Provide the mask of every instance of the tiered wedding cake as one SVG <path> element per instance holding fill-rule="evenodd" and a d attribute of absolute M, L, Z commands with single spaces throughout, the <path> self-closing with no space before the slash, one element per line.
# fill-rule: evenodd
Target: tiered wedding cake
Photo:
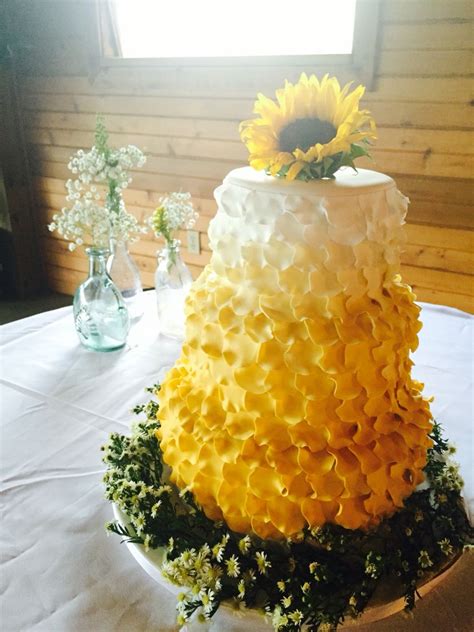
<path fill-rule="evenodd" d="M 392 513 L 422 480 L 431 427 L 428 403 L 420 394 L 422 385 L 411 378 L 409 353 L 417 347 L 418 311 L 411 289 L 400 280 L 399 253 L 407 201 L 389 177 L 369 170 L 340 169 L 334 179 L 306 182 L 278 180 L 247 167 L 231 172 L 216 192 L 218 211 L 209 228 L 212 260 L 194 285 L 186 305 L 186 336 L 181 358 L 168 375 L 160 394 L 161 444 L 165 460 L 172 468 L 172 480 L 181 488 L 187 487 L 212 519 L 224 518 L 231 529 L 240 532 L 252 531 L 265 538 L 293 535 L 304 527 L 333 522 L 350 529 L 372 527 L 384 516 Z"/>

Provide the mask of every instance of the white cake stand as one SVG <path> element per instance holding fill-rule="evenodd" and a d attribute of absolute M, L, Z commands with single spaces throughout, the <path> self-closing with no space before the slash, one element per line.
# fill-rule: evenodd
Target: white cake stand
<path fill-rule="evenodd" d="M 255 610 L 244 608 L 237 610 L 229 603 L 225 602 L 219 607 L 219 622 L 215 628 L 212 619 L 208 624 L 204 624 L 191 621 L 181 628 L 181 632 L 215 632 L 236 632 L 244 629 L 250 629 L 254 632 L 269 632 L 273 629 L 268 619 L 262 614 Z M 344 624 L 337 629 L 357 628 L 358 626 L 376 622 L 389 617 L 403 610 L 405 605 L 403 597 L 394 598 L 382 593 L 374 596 L 371 603 L 357 619 L 346 618 Z M 164 549 L 158 549 L 146 551 L 143 545 L 126 542 L 128 550 L 139 564 L 153 580 L 176 597 L 183 589 L 173 585 L 164 579 L 160 569 L 164 559 Z M 443 568 L 417 588 L 418 595 L 416 599 L 425 596 L 445 579 L 457 567 L 462 555 L 451 559 Z M 129 522 L 126 515 L 113 503 L 114 518 L 123 526 L 128 526 Z"/>

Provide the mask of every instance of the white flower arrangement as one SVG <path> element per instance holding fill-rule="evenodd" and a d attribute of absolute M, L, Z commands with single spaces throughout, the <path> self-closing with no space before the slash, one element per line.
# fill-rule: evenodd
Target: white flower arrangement
<path fill-rule="evenodd" d="M 57 230 L 69 243 L 71 252 L 85 243 L 98 247 L 108 247 L 111 239 L 118 241 L 134 241 L 149 228 L 145 225 L 141 225 L 134 216 L 127 212 L 123 200 L 122 193 L 132 181 L 129 170 L 133 168 L 141 167 L 146 163 L 146 158 L 140 149 L 134 145 L 113 149 L 108 146 L 108 135 L 102 118 L 98 116 L 96 125 L 95 144 L 89 151 L 78 150 L 71 158 L 67 168 L 77 177 L 66 181 L 67 195 L 66 199 L 69 205 L 53 216 L 53 220 L 48 227 L 50 231 Z"/>
<path fill-rule="evenodd" d="M 150 223 L 157 237 L 164 237 L 167 247 L 171 250 L 176 250 L 179 246 L 179 240 L 175 239 L 175 234 L 178 229 L 190 229 L 195 225 L 198 215 L 191 201 L 191 194 L 186 192 L 174 192 L 159 199 L 159 205 L 150 218 Z"/>

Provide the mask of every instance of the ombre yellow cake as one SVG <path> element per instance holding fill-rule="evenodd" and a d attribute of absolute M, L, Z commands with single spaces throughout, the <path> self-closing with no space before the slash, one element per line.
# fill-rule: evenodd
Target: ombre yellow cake
<path fill-rule="evenodd" d="M 420 383 L 411 378 L 410 352 L 415 350 L 420 323 L 412 291 L 400 278 L 400 252 L 407 201 L 389 176 L 366 170 L 340 169 L 332 180 L 292 181 L 271 177 L 248 167 L 232 171 L 216 191 L 218 210 L 208 229 L 212 258 L 192 288 L 186 303 L 186 332 L 181 357 L 165 379 L 160 392 L 159 433 L 164 461 L 171 466 L 171 480 L 181 488 L 189 489 L 211 519 L 223 519 L 236 532 L 253 532 L 266 539 L 293 536 L 307 526 L 319 526 L 329 522 L 351 529 L 368 529 L 398 509 L 423 479 L 422 471 L 430 444 L 431 414 Z"/>

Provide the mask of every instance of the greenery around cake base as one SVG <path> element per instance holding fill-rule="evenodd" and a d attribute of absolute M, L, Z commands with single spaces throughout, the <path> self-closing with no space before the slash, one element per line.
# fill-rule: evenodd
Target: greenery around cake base
<path fill-rule="evenodd" d="M 104 479 L 106 495 L 129 519 L 128 527 L 116 521 L 105 525 L 108 530 L 122 536 L 125 541 L 142 544 L 147 549 L 164 548 L 167 557 L 160 571 L 168 581 L 183 588 L 177 601 L 178 623 L 183 624 L 196 610 L 201 619 L 210 619 L 224 600 L 238 609 L 245 607 L 257 609 L 265 613 L 277 631 L 298 631 L 304 628 L 312 632 L 335 629 L 346 617 L 357 617 L 368 604 L 377 588 L 396 581 L 400 595 L 404 595 L 407 610 L 414 608 L 417 586 L 473 542 L 473 535 L 463 505 L 458 467 L 450 458 L 454 450 L 443 437 L 440 426 L 435 422 L 432 434 L 433 446 L 429 451 L 425 474 L 428 485 L 410 496 L 402 509 L 369 532 L 350 530 L 331 524 L 305 530 L 299 537 L 277 542 L 230 531 L 223 522 L 214 522 L 206 516 L 188 491 L 181 491 L 168 482 L 167 471 L 156 435 L 158 402 L 153 399 L 146 404 L 135 407 L 134 412 L 146 414 L 147 420 L 134 425 L 130 437 L 114 433 L 103 448 L 107 469 Z M 157 392 L 160 387 L 156 386 L 148 391 Z"/>

